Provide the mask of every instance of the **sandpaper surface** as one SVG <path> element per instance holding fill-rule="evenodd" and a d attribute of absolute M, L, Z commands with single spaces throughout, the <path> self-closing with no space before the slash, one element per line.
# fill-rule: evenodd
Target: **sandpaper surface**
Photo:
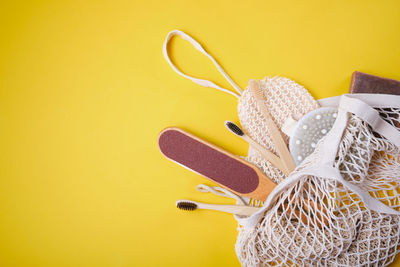
<path fill-rule="evenodd" d="M 223 153 L 179 131 L 171 129 L 163 132 L 159 138 L 159 146 L 162 153 L 168 158 L 184 166 L 197 173 L 239 193 L 245 194 L 253 192 L 257 187 L 259 183 L 259 178 L 254 169 L 238 160 Z"/>

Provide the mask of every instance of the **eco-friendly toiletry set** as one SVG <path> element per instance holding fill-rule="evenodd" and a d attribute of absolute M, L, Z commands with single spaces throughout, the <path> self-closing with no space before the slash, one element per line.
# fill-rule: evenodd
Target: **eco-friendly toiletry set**
<path fill-rule="evenodd" d="M 359 72 L 354 72 L 348 94 L 319 100 L 315 100 L 304 87 L 285 77 L 267 77 L 261 80 L 250 80 L 246 89 L 242 90 L 225 72 L 212 56 L 206 52 L 198 42 L 183 32 L 176 30 L 169 33 L 164 44 L 164 56 L 176 72 L 202 86 L 215 88 L 238 98 L 238 113 L 241 126 L 231 121 L 224 122 L 227 129 L 250 144 L 247 157 L 239 157 L 176 127 L 165 128 L 159 135 L 158 144 L 163 155 L 173 161 L 217 184 L 219 186 L 198 185 L 199 192 L 209 192 L 236 200 L 236 205 L 221 205 L 202 203 L 191 200 L 178 200 L 176 205 L 179 209 L 193 211 L 200 209 L 215 210 L 234 214 L 239 224 L 236 253 L 241 264 L 247 266 L 385 266 L 391 263 L 398 252 L 400 236 L 400 82 Z M 221 87 L 210 81 L 191 77 L 181 72 L 170 60 L 167 47 L 169 42 L 176 35 L 181 36 L 212 61 L 236 92 Z"/>

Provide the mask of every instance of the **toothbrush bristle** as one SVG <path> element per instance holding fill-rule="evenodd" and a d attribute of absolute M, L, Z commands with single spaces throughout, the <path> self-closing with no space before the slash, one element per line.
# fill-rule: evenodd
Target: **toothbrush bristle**
<path fill-rule="evenodd" d="M 239 136 L 244 136 L 244 133 L 240 127 L 234 123 L 230 121 L 226 121 L 225 124 L 228 129 L 235 134 Z"/>
<path fill-rule="evenodd" d="M 192 202 L 181 201 L 183 202 L 178 202 L 177 204 L 177 208 L 182 209 L 180 210 L 193 211 L 197 209 L 197 204 L 196 204 Z"/>

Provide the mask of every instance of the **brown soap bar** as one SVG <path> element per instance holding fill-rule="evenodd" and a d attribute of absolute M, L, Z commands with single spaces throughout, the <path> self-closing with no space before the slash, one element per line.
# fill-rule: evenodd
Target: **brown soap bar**
<path fill-rule="evenodd" d="M 353 72 L 350 86 L 349 91 L 351 93 L 366 93 L 385 94 L 400 95 L 400 81 L 392 79 L 385 78 L 364 73 L 356 71 Z M 388 113 L 388 119 L 395 119 L 394 124 L 396 127 L 400 128 L 400 123 L 398 119 L 398 114 Z M 383 109 L 386 111 L 391 111 L 391 109 Z"/>
<path fill-rule="evenodd" d="M 387 94 L 400 95 L 400 81 L 392 79 L 385 78 L 364 73 L 355 71 L 352 76 L 350 87 L 349 89 L 349 93 L 366 93 Z"/>

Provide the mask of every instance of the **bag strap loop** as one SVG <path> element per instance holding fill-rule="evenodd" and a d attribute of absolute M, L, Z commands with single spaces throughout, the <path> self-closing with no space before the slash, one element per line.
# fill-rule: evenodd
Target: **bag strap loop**
<path fill-rule="evenodd" d="M 204 48 L 195 40 L 191 37 L 185 33 L 179 30 L 174 30 L 169 32 L 164 42 L 163 47 L 163 54 L 165 58 L 174 70 L 176 72 L 180 75 L 194 82 L 195 83 L 205 87 L 210 87 L 230 94 L 238 98 L 239 98 L 243 91 L 231 78 L 217 62 L 210 54 L 206 52 Z M 208 80 L 196 78 L 190 76 L 180 71 L 172 62 L 169 56 L 167 47 L 169 42 L 175 35 L 179 36 L 190 43 L 198 50 L 203 54 L 207 56 L 214 64 L 217 68 L 220 73 L 222 74 L 238 93 L 233 92 L 230 90 L 223 88 Z"/>
<path fill-rule="evenodd" d="M 358 99 L 352 98 L 348 96 L 344 95 L 341 99 L 339 107 L 343 108 L 347 111 L 352 113 L 356 115 L 366 122 L 371 126 L 374 131 L 380 134 L 386 138 L 395 145 L 400 148 L 400 131 L 387 122 L 379 115 L 378 111 L 373 108 L 369 105 L 362 101 Z"/>

